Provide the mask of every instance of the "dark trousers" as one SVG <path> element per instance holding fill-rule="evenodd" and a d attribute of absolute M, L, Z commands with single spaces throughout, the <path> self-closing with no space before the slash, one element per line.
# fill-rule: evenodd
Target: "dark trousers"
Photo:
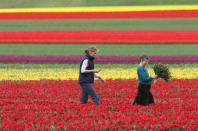
<path fill-rule="evenodd" d="M 84 83 L 80 84 L 80 85 L 82 89 L 80 102 L 83 104 L 86 104 L 88 100 L 88 99 L 89 94 L 92 98 L 93 102 L 97 104 L 98 106 L 100 104 L 99 97 L 96 92 L 91 83 Z"/>
<path fill-rule="evenodd" d="M 138 88 L 138 92 L 133 103 L 134 106 L 134 104 L 141 105 L 148 105 L 154 103 L 154 99 L 153 96 L 150 91 L 151 85 L 140 84 L 139 82 Z"/>

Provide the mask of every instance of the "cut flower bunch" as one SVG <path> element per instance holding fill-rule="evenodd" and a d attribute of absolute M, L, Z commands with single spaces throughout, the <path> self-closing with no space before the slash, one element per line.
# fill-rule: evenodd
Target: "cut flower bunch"
<path fill-rule="evenodd" d="M 161 63 L 156 63 L 153 68 L 155 74 L 158 75 L 159 78 L 161 78 L 167 82 L 170 81 L 171 77 L 171 74 L 167 66 Z"/>

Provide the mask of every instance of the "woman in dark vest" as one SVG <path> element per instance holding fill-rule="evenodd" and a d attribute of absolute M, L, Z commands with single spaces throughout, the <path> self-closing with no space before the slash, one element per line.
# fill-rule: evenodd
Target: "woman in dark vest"
<path fill-rule="evenodd" d="M 159 76 L 155 75 L 151 77 L 150 77 L 146 68 L 146 64 L 147 65 L 149 61 L 149 57 L 147 55 L 144 55 L 140 56 L 140 63 L 137 69 L 138 81 L 138 92 L 134 101 L 133 106 L 134 104 L 143 105 L 148 105 L 154 103 L 154 100 L 153 96 L 150 91 L 151 85 L 151 83 L 153 79 L 157 79 L 157 77 Z"/>
<path fill-rule="evenodd" d="M 95 90 L 92 86 L 92 83 L 94 83 L 94 76 L 98 78 L 104 82 L 106 81 L 96 73 L 98 73 L 100 72 L 99 70 L 95 70 L 94 67 L 94 57 L 95 57 L 98 50 L 95 46 L 91 46 L 86 50 L 85 51 L 85 55 L 82 59 L 80 63 L 79 79 L 78 82 L 80 84 L 81 88 L 82 89 L 80 102 L 83 104 L 86 104 L 88 100 L 88 98 L 89 94 L 92 98 L 94 103 L 96 103 L 98 106 L 100 103 L 99 97 Z"/>

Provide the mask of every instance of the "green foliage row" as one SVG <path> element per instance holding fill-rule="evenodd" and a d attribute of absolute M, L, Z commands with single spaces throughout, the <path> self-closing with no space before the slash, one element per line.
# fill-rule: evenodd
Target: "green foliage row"
<path fill-rule="evenodd" d="M 56 56 L 64 56 L 79 55 L 83 55 L 84 50 L 88 48 L 87 47 L 91 45 L 95 45 L 100 50 L 97 55 L 102 56 L 134 56 L 143 54 L 152 55 L 169 55 L 167 56 L 176 55 L 198 55 L 198 44 L 194 43 L 195 44 L 188 43 L 172 44 L 174 43 L 164 44 L 122 44 L 124 43 L 116 44 L 68 44 L 70 43 L 60 44 L 55 43 L 51 44 L 47 43 L 39 44 L 31 43 L 33 44 L 23 43 L 1 43 L 0 46 L 0 55 L 15 55 L 22 56 L 20 55 L 29 56 L 49 55 Z"/>

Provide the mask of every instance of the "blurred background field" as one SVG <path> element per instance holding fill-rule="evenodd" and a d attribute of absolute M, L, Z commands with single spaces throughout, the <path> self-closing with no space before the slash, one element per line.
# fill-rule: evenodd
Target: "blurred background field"
<path fill-rule="evenodd" d="M 44 67 L 49 68 L 53 67 L 55 68 L 72 67 L 78 70 L 79 63 L 74 63 L 68 62 L 60 64 L 58 61 L 53 63 L 43 62 L 43 63 L 27 61 L 20 63 L 15 62 L 13 63 L 8 60 L 4 61 L 7 56 L 28 56 L 26 57 L 35 56 L 49 56 L 49 58 L 52 56 L 72 56 L 83 56 L 83 52 L 88 46 L 93 45 L 100 49 L 98 56 L 138 56 L 144 54 L 151 56 L 181 56 L 181 61 L 183 56 L 198 56 L 198 43 L 191 39 L 192 42 L 165 42 L 163 43 L 159 42 L 151 43 L 153 42 L 143 43 L 107 43 L 99 43 L 95 42 L 93 43 L 86 41 L 82 43 L 78 42 L 73 43 L 71 42 L 60 43 L 50 42 L 51 43 L 45 42 L 39 43 L 33 41 L 28 43 L 24 43 L 23 40 L 30 39 L 25 36 L 14 37 L 11 33 L 8 39 L 12 37 L 13 42 L 6 42 L 3 37 L 8 37 L 3 33 L 6 32 L 8 36 L 10 32 L 20 33 L 22 31 L 32 32 L 30 31 L 68 31 L 104 31 L 103 37 L 106 35 L 105 31 L 148 31 L 152 32 L 155 31 L 194 31 L 198 30 L 198 17 L 196 17 L 196 10 L 189 13 L 187 8 L 187 14 L 185 11 L 181 12 L 161 11 L 161 12 L 155 11 L 151 12 L 147 11 L 140 11 L 141 14 L 148 13 L 146 17 L 141 15 L 136 18 L 131 18 L 131 16 L 124 16 L 124 18 L 115 18 L 120 16 L 115 14 L 113 17 L 102 18 L 104 14 L 95 14 L 97 15 L 101 15 L 101 18 L 66 18 L 67 15 L 73 15 L 71 14 L 58 14 L 62 12 L 57 12 L 57 15 L 63 15 L 63 18 L 50 18 L 41 18 L 46 14 L 35 13 L 35 18 L 22 18 L 21 16 L 27 13 L 8 13 L 6 14 L 11 16 L 9 18 L 5 17 L 6 13 L 0 13 L 1 20 L 0 21 L 0 30 L 1 34 L 0 51 L 1 58 L 0 67 L 2 69 L 14 68 L 18 69 L 23 67 L 24 69 Z M 153 5 L 157 6 L 166 5 L 170 6 L 185 5 L 190 5 L 186 7 L 198 4 L 198 0 L 181 0 L 177 1 L 167 0 L 119 0 L 115 1 L 99 0 L 77 0 L 73 1 L 69 0 L 46 0 L 42 1 L 34 0 L 30 1 L 22 0 L 13 1 L 15 0 L 1 0 L 0 9 L 9 9 L 32 8 L 43 8 L 74 7 L 89 7 L 91 6 L 96 7 L 113 6 L 117 7 L 122 6 L 151 6 Z M 113 68 L 117 66 L 121 68 L 133 68 L 137 65 L 137 61 L 134 63 L 125 63 L 123 64 L 114 62 L 110 64 L 105 62 L 96 64 L 96 68 L 105 68 Z M 183 64 L 176 62 L 171 63 L 167 61 L 171 68 L 178 67 L 184 68 L 190 65 L 197 67 L 196 63 L 189 64 L 189 61 Z M 180 39 L 186 39 L 191 37 L 191 34 L 184 34 Z M 159 17 L 154 15 L 152 15 L 158 12 Z M 154 37 L 150 39 L 156 39 L 161 36 Z M 14 42 L 14 41 L 20 38 L 19 42 Z M 33 13 L 29 12 L 28 15 L 32 15 Z M 123 36 L 123 40 L 128 38 L 126 37 Z M 110 17 L 113 13 L 109 12 Z M 145 38 L 150 36 L 143 35 Z M 46 11 L 48 15 L 51 13 Z M 175 13 L 177 15 L 171 15 Z M 175 36 L 176 38 L 181 36 Z M 152 68 L 152 65 L 148 68 Z M 134 13 L 139 13 L 137 12 L 131 12 Z M 182 16 L 180 17 L 180 12 Z M 178 64 L 178 66 L 174 65 Z"/>
<path fill-rule="evenodd" d="M 100 73 L 108 79 L 115 78 L 123 79 L 130 78 L 136 78 L 136 68 L 139 62 L 136 58 L 143 54 L 147 54 L 153 58 L 155 62 L 151 61 L 148 67 L 149 71 L 153 74 L 152 69 L 154 63 L 158 60 L 168 65 L 175 78 L 197 78 L 196 74 L 198 67 L 197 63 L 198 59 L 198 35 L 196 31 L 198 30 L 198 15 L 197 0 L 181 0 L 177 1 L 169 0 L 120 0 L 114 1 L 108 0 L 77 0 L 73 1 L 69 0 L 45 0 L 41 1 L 37 0 L 28 1 L 24 0 L 0 0 L 0 72 L 2 75 L 1 80 L 10 80 L 33 79 L 78 79 L 79 63 L 76 59 L 84 55 L 84 51 L 89 45 L 94 45 L 100 50 L 97 55 L 101 62 L 96 62 L 95 68 L 101 69 L 110 74 Z M 93 12 L 96 7 L 106 7 L 111 12 Z M 106 70 L 111 70 L 116 73 L 117 69 L 122 74 L 115 77 Z M 72 9 L 78 9 L 78 7 L 85 7 L 79 11 L 71 13 Z M 134 11 L 125 11 L 121 6 L 125 7 L 129 9 L 134 7 Z M 184 5 L 183 9 L 173 10 L 179 5 Z M 22 8 L 25 8 L 22 13 L 16 12 Z M 95 31 L 102 31 L 95 35 L 91 35 Z M 125 40 L 130 42 L 118 42 L 115 40 Z M 46 74 L 48 70 L 52 73 L 49 76 Z M 152 7 L 144 11 L 145 6 Z M 64 8 L 62 9 L 58 7 L 76 7 L 74 8 Z M 169 8 L 166 11 L 159 9 L 163 6 L 163 9 Z M 52 13 L 50 9 L 57 9 Z M 113 34 L 107 33 L 114 30 Z M 30 37 L 25 34 L 30 32 Z M 116 10 L 110 10 L 114 6 Z M 152 12 L 152 8 L 158 9 Z M 126 34 L 131 32 L 132 30 L 134 34 Z M 142 38 L 146 42 L 140 42 Z M 156 31 L 163 34 L 158 35 Z M 85 8 L 88 12 L 83 12 Z M 85 31 L 90 31 L 90 33 L 85 33 Z M 92 7 L 89 12 L 89 6 Z M 29 7 L 33 9 L 28 11 Z M 147 34 L 141 34 L 142 31 Z M 123 72 L 128 75 L 122 75 Z M 6 14 L 4 9 L 8 11 Z M 78 35 L 75 31 L 79 31 Z M 136 34 L 138 38 L 136 42 Z M 91 39 L 95 42 L 90 42 Z M 72 42 L 66 42 L 72 40 Z M 43 12 L 38 12 L 42 10 Z M 125 31 L 128 33 L 123 33 Z M 65 42 L 60 40 L 65 40 Z"/>
<path fill-rule="evenodd" d="M 114 1 L 110 0 L 93 0 L 95 1 L 89 0 L 50 0 L 41 0 L 43 1 L 37 0 L 33 0 L 29 1 L 25 0 L 2 0 L 0 1 L 1 3 L 0 8 L 27 8 L 52 7 L 65 7 L 67 6 L 71 7 L 88 6 L 120 6 L 139 5 L 182 5 L 187 4 L 189 5 L 198 4 L 198 1 L 196 0 L 181 0 L 177 1 L 169 0 L 118 0 Z"/>

